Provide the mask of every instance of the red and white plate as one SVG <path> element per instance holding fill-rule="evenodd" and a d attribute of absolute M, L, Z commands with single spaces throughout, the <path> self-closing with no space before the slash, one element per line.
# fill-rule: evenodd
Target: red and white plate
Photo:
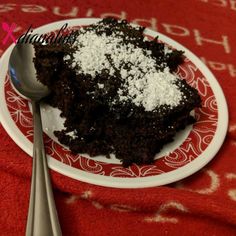
<path fill-rule="evenodd" d="M 171 39 L 159 33 L 146 29 L 145 34 L 151 37 L 159 36 L 159 39 L 174 48 L 185 51 L 186 60 L 178 69 L 177 73 L 181 78 L 186 79 L 189 84 L 197 89 L 202 99 L 202 108 L 194 110 L 194 114 L 197 119 L 197 123 L 188 127 L 176 136 L 174 141 L 163 148 L 162 152 L 157 155 L 155 161 L 152 165 L 133 165 L 125 169 L 115 157 L 108 159 L 102 156 L 91 158 L 86 155 L 72 155 L 70 151 L 59 143 L 53 134 L 53 130 L 62 128 L 63 119 L 59 117 L 59 111 L 48 106 L 43 106 L 41 110 L 43 121 L 45 137 L 45 146 L 50 168 L 72 178 L 94 184 L 105 186 L 123 188 L 138 188 L 156 186 L 167 184 L 180 180 L 194 173 L 199 170 L 209 162 L 215 155 L 223 143 L 226 134 L 228 123 L 228 113 L 226 101 L 223 92 L 216 79 L 206 66 L 191 52 L 183 46 Z M 13 140 L 27 153 L 31 156 L 33 151 L 33 138 L 32 115 L 29 101 L 23 98 L 13 89 L 8 76 L 8 65 L 9 57 L 14 45 L 11 45 L 3 55 L 0 61 L 0 119 L 4 127 Z M 70 27 L 77 27 L 83 25 L 88 25 L 99 20 L 84 18 L 56 22 L 45 25 L 33 31 L 42 34 L 58 30 L 63 24 L 68 23 Z"/>

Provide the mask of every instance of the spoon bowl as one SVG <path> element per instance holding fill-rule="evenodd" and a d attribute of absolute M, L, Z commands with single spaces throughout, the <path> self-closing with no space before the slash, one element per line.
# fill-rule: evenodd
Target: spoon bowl
<path fill-rule="evenodd" d="M 17 90 L 23 95 L 28 98 L 35 101 L 38 101 L 47 96 L 50 92 L 48 88 L 36 79 L 36 71 L 33 63 L 33 59 L 35 54 L 35 52 L 34 48 L 32 44 L 17 44 L 14 48 L 11 54 L 9 62 L 9 71 L 11 79 L 11 81 L 16 89 Z"/>

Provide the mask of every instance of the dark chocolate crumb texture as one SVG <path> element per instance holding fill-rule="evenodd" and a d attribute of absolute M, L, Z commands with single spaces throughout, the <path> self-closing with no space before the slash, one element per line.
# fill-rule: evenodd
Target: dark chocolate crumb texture
<path fill-rule="evenodd" d="M 95 24 L 80 29 L 75 43 L 71 45 L 35 45 L 36 52 L 34 61 L 37 73 L 38 80 L 50 88 L 51 94 L 44 101 L 61 110 L 61 116 L 65 118 L 64 129 L 55 131 L 56 136 L 62 144 L 67 145 L 73 153 L 86 153 L 91 156 L 104 155 L 108 157 L 113 154 L 122 161 L 123 166 L 127 167 L 133 163 L 140 164 L 149 164 L 153 162 L 155 154 L 159 152 L 165 143 L 172 141 L 177 131 L 184 128 L 189 124 L 194 123 L 195 119 L 189 114 L 193 109 L 201 106 L 201 100 L 197 90 L 188 85 L 185 80 L 180 78 L 174 73 L 179 65 L 183 62 L 183 52 L 171 49 L 156 39 L 152 40 L 147 39 L 143 34 L 144 28 L 130 25 L 124 20 L 118 20 L 107 18 Z"/>

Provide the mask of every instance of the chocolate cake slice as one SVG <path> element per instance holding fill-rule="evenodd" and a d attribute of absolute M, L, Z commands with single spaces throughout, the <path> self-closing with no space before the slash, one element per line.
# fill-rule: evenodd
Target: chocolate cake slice
<path fill-rule="evenodd" d="M 128 166 L 133 163 L 142 164 L 148 164 L 153 162 L 155 154 L 159 152 L 166 143 L 172 141 L 177 131 L 196 121 L 189 113 L 195 108 L 201 106 L 201 100 L 197 90 L 188 85 L 184 79 L 180 79 L 174 72 L 183 61 L 183 52 L 171 49 L 156 40 L 148 40 L 143 34 L 144 28 L 131 25 L 124 20 L 117 20 L 110 18 L 106 18 L 95 24 L 79 29 L 76 43 L 63 45 L 35 45 L 36 55 L 34 59 L 38 80 L 49 87 L 51 91 L 50 96 L 44 101 L 61 110 L 61 116 L 65 118 L 65 129 L 56 131 L 55 134 L 61 143 L 67 145 L 73 153 L 87 153 L 91 156 L 104 155 L 108 157 L 113 154 L 122 161 L 123 166 Z"/>

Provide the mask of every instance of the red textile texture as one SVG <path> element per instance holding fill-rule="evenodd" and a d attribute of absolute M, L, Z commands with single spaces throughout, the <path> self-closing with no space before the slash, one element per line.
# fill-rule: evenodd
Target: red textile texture
<path fill-rule="evenodd" d="M 214 159 L 202 170 L 190 177 L 177 183 L 166 186 L 141 189 L 118 189 L 101 187 L 76 181 L 52 171 L 52 175 L 55 197 L 62 229 L 64 235 L 72 236 L 77 235 L 236 235 L 236 102 L 236 26 L 236 0 L 149 0 L 145 1 L 141 0 L 126 1 L 122 0 L 111 1 L 107 0 L 96 0 L 78 1 L 74 0 L 50 1 L 10 0 L 12 1 L 1 0 L 0 7 L 0 22 L 16 23 L 17 27 L 14 33 L 15 37 L 22 34 L 32 23 L 34 27 L 55 21 L 70 18 L 114 16 L 120 18 L 124 18 L 159 31 L 176 40 L 191 50 L 205 62 L 215 75 L 223 89 L 228 103 L 229 111 L 229 130 L 224 144 Z M 24 235 L 28 208 L 32 159 L 15 144 L 0 124 L 0 159 L 0 236 L 16 236 Z M 6 33 L 0 28 L 0 55 L 12 41 L 8 41 L 6 45 L 1 44 Z"/>

